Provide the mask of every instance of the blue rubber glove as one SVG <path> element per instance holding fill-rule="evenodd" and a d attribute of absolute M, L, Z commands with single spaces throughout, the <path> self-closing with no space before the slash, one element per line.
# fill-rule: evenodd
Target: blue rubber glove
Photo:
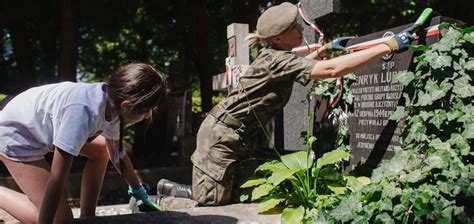
<path fill-rule="evenodd" d="M 128 193 L 129 195 L 134 197 L 137 201 L 141 200 L 144 204 L 147 204 L 149 200 L 148 197 L 148 195 L 143 185 L 140 185 L 140 188 L 136 189 L 134 189 L 130 186 L 129 185 Z"/>
<path fill-rule="evenodd" d="M 347 36 L 345 37 L 339 37 L 324 45 L 325 46 L 327 50 L 338 51 L 347 51 L 347 49 L 345 47 L 348 41 L 356 37 L 352 36 Z"/>
<path fill-rule="evenodd" d="M 399 33 L 398 33 L 392 38 L 385 42 L 386 45 L 390 48 L 391 52 L 391 53 L 404 51 L 405 50 L 407 49 L 409 44 L 414 40 L 414 38 L 410 30 L 404 30 Z"/>

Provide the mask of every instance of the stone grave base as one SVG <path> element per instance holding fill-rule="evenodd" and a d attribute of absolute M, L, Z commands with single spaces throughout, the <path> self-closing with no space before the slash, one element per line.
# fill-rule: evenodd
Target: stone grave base
<path fill-rule="evenodd" d="M 268 224 L 280 223 L 280 214 L 266 215 L 261 215 L 257 214 L 258 204 L 235 204 L 223 206 L 211 207 L 199 207 L 188 209 L 182 209 L 171 211 L 143 213 L 132 214 L 128 204 L 118 204 L 120 205 L 99 206 L 96 211 L 97 217 L 79 219 L 79 208 L 73 208 L 73 215 L 77 218 L 74 223 L 78 223 L 91 224 L 95 223 L 106 224 L 125 223 L 130 224 L 153 223 L 208 223 L 232 223 L 253 224 L 257 223 Z M 0 215 L 6 223 L 20 223 L 12 217 L 8 215 L 2 210 L 0 210 Z"/>

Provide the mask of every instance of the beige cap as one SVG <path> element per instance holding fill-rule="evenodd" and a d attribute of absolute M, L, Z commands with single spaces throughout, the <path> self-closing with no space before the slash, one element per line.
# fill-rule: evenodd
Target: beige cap
<path fill-rule="evenodd" d="M 297 7 L 291 3 L 285 2 L 279 5 L 271 7 L 264 12 L 259 18 L 257 22 L 257 27 L 256 25 L 258 35 L 264 38 L 267 38 L 276 36 L 287 30 L 296 19 L 297 13 Z"/>

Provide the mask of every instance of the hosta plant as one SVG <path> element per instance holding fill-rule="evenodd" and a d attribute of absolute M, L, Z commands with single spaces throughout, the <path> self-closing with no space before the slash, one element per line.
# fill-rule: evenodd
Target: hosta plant
<path fill-rule="evenodd" d="M 259 166 L 256 170 L 257 175 L 261 175 L 261 178 L 252 179 L 245 182 L 240 188 L 253 188 L 251 195 L 242 195 L 243 200 L 247 197 L 253 201 L 260 201 L 259 208 L 259 212 L 262 213 L 274 208 L 278 205 L 284 206 L 281 219 L 282 223 L 300 223 L 307 217 L 311 217 L 315 215 L 316 209 L 330 207 L 337 202 L 336 194 L 337 195 L 359 190 L 365 185 L 369 183 L 369 179 L 365 177 L 360 177 L 346 176 L 342 175 L 336 164 L 349 158 L 350 154 L 343 150 L 339 149 L 328 152 L 315 161 L 311 155 L 310 151 L 316 139 L 314 136 L 308 135 L 306 139 L 306 150 L 298 151 L 294 153 L 281 156 L 279 160 L 270 161 Z M 308 118 L 308 124 L 311 124 L 312 114 Z"/>

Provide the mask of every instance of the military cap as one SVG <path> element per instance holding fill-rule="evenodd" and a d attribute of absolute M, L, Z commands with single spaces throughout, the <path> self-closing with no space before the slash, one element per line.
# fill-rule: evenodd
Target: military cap
<path fill-rule="evenodd" d="M 257 32 L 261 37 L 266 38 L 276 36 L 280 34 L 289 28 L 296 19 L 297 13 L 297 7 L 291 3 L 285 2 L 279 5 L 271 7 L 264 12 L 259 18 L 257 22 Z"/>

